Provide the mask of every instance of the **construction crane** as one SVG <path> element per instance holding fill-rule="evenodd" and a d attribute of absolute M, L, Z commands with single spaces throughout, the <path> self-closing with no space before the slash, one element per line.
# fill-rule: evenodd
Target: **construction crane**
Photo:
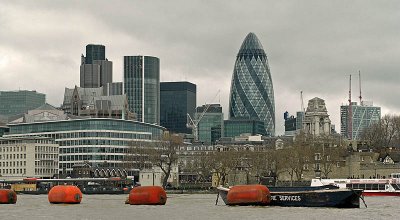
<path fill-rule="evenodd" d="M 201 121 L 205 114 L 208 110 L 211 105 L 206 103 L 204 106 L 205 106 L 204 110 L 201 113 L 199 117 L 193 119 L 188 113 L 187 116 L 187 122 L 186 126 L 189 128 L 192 128 L 192 132 L 194 136 L 194 140 L 196 143 L 199 139 L 198 138 L 198 125 L 200 121 Z M 214 97 L 211 102 L 212 103 L 219 94 L 220 92 L 220 90 L 218 90 L 218 91 Z"/>
<path fill-rule="evenodd" d="M 352 109 L 351 92 L 351 75 L 350 73 L 349 84 L 349 96 L 348 103 L 349 101 L 348 112 L 348 139 L 351 140 L 352 140 Z"/>

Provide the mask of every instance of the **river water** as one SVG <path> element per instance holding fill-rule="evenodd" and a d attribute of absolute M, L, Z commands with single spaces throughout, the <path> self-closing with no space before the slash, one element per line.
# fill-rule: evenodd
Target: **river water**
<path fill-rule="evenodd" d="M 215 205 L 216 195 L 210 194 L 169 194 L 166 205 L 162 206 L 133 206 L 124 204 L 127 195 L 84 195 L 81 204 L 72 205 L 58 204 L 51 204 L 48 202 L 47 195 L 18 195 L 18 199 L 17 204 L 0 204 L 0 220 L 33 219 L 47 220 L 54 219 L 60 220 L 67 219 L 79 219 L 83 220 L 88 219 L 104 220 L 109 219 L 115 220 L 122 219 L 146 220 L 149 219 L 187 219 L 191 220 L 202 219 L 228 220 L 241 219 L 316 219 L 320 220 L 337 219 L 397 219 L 400 215 L 400 197 L 365 197 L 368 208 L 363 205 L 360 209 L 315 208 L 293 207 L 263 207 L 247 206 L 243 207 L 237 206 L 233 207 L 225 206 L 221 199 L 218 205 Z"/>

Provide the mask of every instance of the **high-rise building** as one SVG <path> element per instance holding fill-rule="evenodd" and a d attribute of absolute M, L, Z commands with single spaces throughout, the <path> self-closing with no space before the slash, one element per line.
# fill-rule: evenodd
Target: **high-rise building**
<path fill-rule="evenodd" d="M 103 86 L 103 95 L 107 96 L 118 95 L 122 95 L 124 94 L 123 83 L 124 82 L 114 82 L 112 83 L 108 83 L 104 85 Z"/>
<path fill-rule="evenodd" d="M 97 88 L 103 86 L 108 83 L 112 83 L 112 62 L 107 60 L 105 57 L 105 46 L 101 45 L 96 45 L 90 44 L 86 46 L 86 57 L 82 55 L 81 57 L 80 76 L 80 87 L 85 88 Z"/>
<path fill-rule="evenodd" d="M 303 126 L 303 124 L 304 112 L 299 111 L 297 112 L 296 113 L 296 117 L 292 115 L 288 115 L 290 114 L 287 112 L 284 113 L 284 118 L 285 132 L 285 136 L 294 136 L 294 135 L 299 133 Z"/>
<path fill-rule="evenodd" d="M 208 104 L 196 108 L 195 117 L 195 121 L 199 121 L 197 127 L 198 136 L 198 140 L 206 144 L 213 144 L 223 136 L 224 128 L 224 119 L 222 110 L 222 106 L 219 104 Z"/>
<path fill-rule="evenodd" d="M 104 45 L 100 45 L 90 44 L 86 46 L 86 54 L 85 63 L 88 64 L 92 64 L 94 60 L 106 60 L 105 55 L 105 47 Z"/>
<path fill-rule="evenodd" d="M 159 58 L 148 56 L 124 56 L 124 91 L 128 99 L 129 110 L 137 115 L 137 120 L 143 122 L 154 124 L 160 124 L 160 63 Z"/>
<path fill-rule="evenodd" d="M 46 99 L 45 94 L 39 93 L 35 91 L 19 90 L 21 91 L 0 91 L 0 115 L 9 116 L 25 113 L 29 110 L 34 109 L 44 104 Z"/>
<path fill-rule="evenodd" d="M 271 75 L 266 53 L 264 51 L 262 45 L 254 33 L 249 33 L 243 42 L 236 58 L 232 79 L 229 104 L 229 118 L 238 117 L 264 121 L 265 128 L 267 135 L 273 136 L 275 133 L 275 107 L 273 87 Z"/>
<path fill-rule="evenodd" d="M 373 106 L 373 102 L 362 101 L 360 106 L 356 102 L 352 102 L 351 105 L 352 114 L 351 123 L 352 123 L 351 128 L 352 126 L 351 133 L 349 130 L 350 126 L 349 125 L 349 105 L 343 105 L 340 107 L 341 123 L 341 135 L 347 139 L 356 140 L 361 140 L 363 131 L 371 125 L 379 121 L 381 117 L 381 107 Z"/>
<path fill-rule="evenodd" d="M 195 113 L 196 105 L 196 85 L 189 82 L 160 82 L 160 125 L 168 129 L 169 131 L 177 133 L 191 133 L 191 129 L 187 128 L 187 113 L 193 118 Z"/>

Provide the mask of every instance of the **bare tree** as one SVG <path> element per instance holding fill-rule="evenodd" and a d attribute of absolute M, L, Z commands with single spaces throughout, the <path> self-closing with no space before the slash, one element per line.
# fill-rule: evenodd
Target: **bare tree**
<path fill-rule="evenodd" d="M 165 188 L 168 183 L 168 178 L 170 177 L 173 166 L 178 162 L 178 156 L 177 152 L 179 147 L 183 142 L 182 137 L 175 135 L 166 135 L 162 141 L 150 144 L 149 144 L 143 148 L 143 152 L 147 157 L 149 161 L 152 165 L 161 169 L 164 175 L 163 176 L 162 186 Z"/>
<path fill-rule="evenodd" d="M 380 151 L 386 148 L 392 147 L 392 146 L 400 144 L 400 116 L 390 115 L 385 115 L 380 121 L 374 124 L 367 128 L 363 132 L 362 139 L 367 141 L 375 150 Z"/>

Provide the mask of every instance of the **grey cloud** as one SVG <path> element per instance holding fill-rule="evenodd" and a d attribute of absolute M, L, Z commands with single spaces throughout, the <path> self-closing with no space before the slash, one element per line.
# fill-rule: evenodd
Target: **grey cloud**
<path fill-rule="evenodd" d="M 288 1 L 180 1 L 15 1 L 1 2 L 0 17 L 0 57 L 8 56 L 13 62 L 4 67 L 0 65 L 0 89 L 17 89 L 16 84 L 25 85 L 47 93 L 49 102 L 58 106 L 62 99 L 64 88 L 79 84 L 79 57 L 87 43 L 101 43 L 106 45 L 107 57 L 114 62 L 114 80 L 122 80 L 122 57 L 126 55 L 147 54 L 161 58 L 161 78 L 166 81 L 177 80 L 187 80 L 198 84 L 198 105 L 210 101 L 217 91 L 221 89 L 221 101 L 227 114 L 229 87 L 236 55 L 243 40 L 248 32 L 255 32 L 262 43 L 267 53 L 274 83 L 276 105 L 277 133 L 282 133 L 283 129 L 282 113 L 287 110 L 293 113 L 300 109 L 299 93 L 303 89 L 305 96 L 305 105 L 309 99 L 317 96 L 325 99 L 333 121 L 339 129 L 339 105 L 347 102 L 348 76 L 361 70 L 363 79 L 363 96 L 391 112 L 399 112 L 400 106 L 396 96 L 400 79 L 398 76 L 400 51 L 400 12 L 400 3 L 396 1 Z M 353 85 L 354 94 L 353 99 L 357 100 L 357 81 Z M 35 80 L 35 85 L 25 80 Z M 17 58 L 25 59 L 17 62 Z"/>

